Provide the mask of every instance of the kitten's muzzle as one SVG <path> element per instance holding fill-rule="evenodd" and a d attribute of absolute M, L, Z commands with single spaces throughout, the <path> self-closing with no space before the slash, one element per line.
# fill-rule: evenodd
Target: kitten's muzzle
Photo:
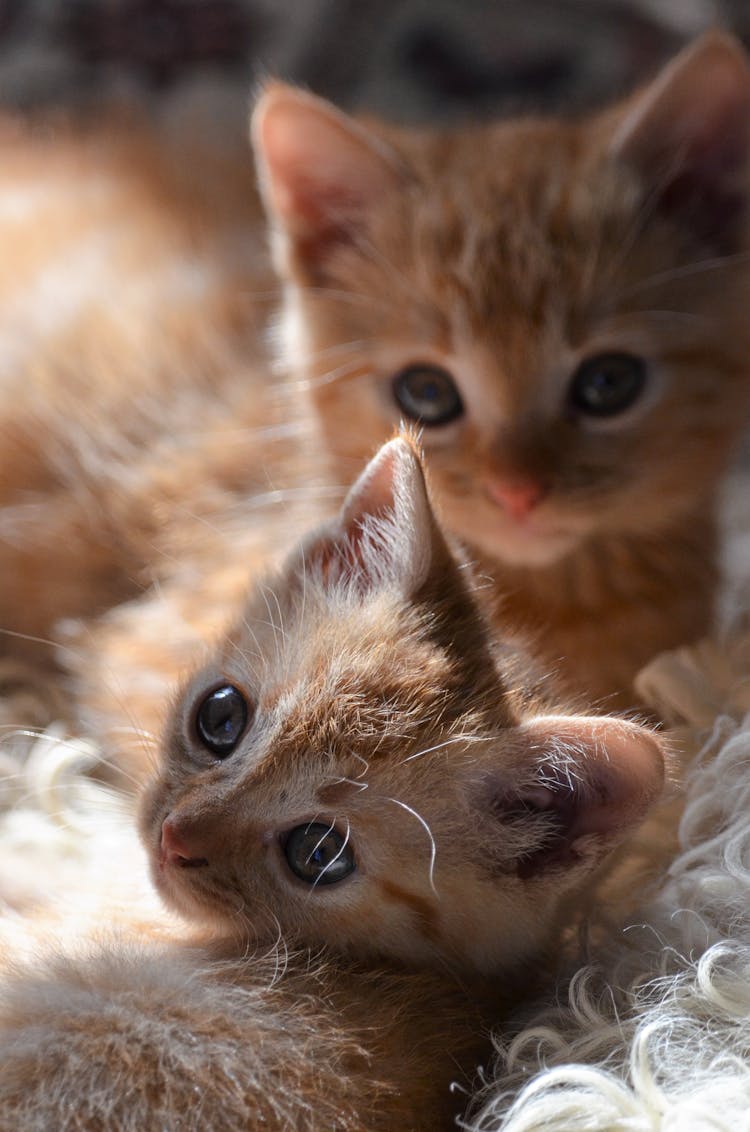
<path fill-rule="evenodd" d="M 199 855 L 199 848 L 191 844 L 184 834 L 180 833 L 171 819 L 167 817 L 162 824 L 161 831 L 159 864 L 161 869 L 167 866 L 174 866 L 182 868 L 195 868 L 208 866 L 208 858 Z"/>
<path fill-rule="evenodd" d="M 485 485 L 485 492 L 492 502 L 499 506 L 516 522 L 523 523 L 542 501 L 548 492 L 547 486 L 537 479 L 527 478 L 502 478 L 494 475 L 487 478 Z"/>

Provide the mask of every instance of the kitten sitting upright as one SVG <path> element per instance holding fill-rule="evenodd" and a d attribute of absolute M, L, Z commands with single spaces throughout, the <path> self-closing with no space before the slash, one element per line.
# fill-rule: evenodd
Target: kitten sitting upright
<path fill-rule="evenodd" d="M 176 1132 L 195 1108 L 202 1129 L 432 1131 L 451 1127 L 462 1097 L 448 1083 L 475 1070 L 487 1025 L 543 972 L 571 900 L 662 791 L 663 757 L 658 737 L 631 722 L 549 711 L 518 648 L 494 641 L 463 561 L 453 555 L 432 513 L 418 456 L 409 440 L 398 438 L 383 447 L 348 496 L 338 517 L 295 550 L 277 576 L 258 586 L 227 636 L 177 696 L 163 744 L 161 767 L 143 802 L 141 825 L 155 883 L 170 905 L 217 936 L 190 949 L 142 937 L 86 949 L 83 957 L 10 976 L 0 983 L 0 1128 L 63 1128 L 71 1113 L 81 1115 L 80 1127 L 120 1130 L 157 1127 Z M 275 969 L 262 950 L 292 948 Z"/>
<path fill-rule="evenodd" d="M 549 665 L 562 665 L 571 687 L 610 702 L 633 702 L 632 677 L 653 654 L 700 637 L 710 628 L 716 583 L 715 497 L 727 460 L 747 420 L 750 401 L 750 259 L 747 236 L 750 69 L 743 49 L 727 35 L 709 34 L 681 54 L 652 84 L 614 108 L 579 121 L 528 119 L 449 131 L 419 132 L 354 121 L 321 100 L 279 84 L 270 84 L 256 108 L 253 134 L 277 267 L 286 282 L 285 349 L 288 366 L 307 380 L 328 446 L 347 471 L 404 417 L 419 422 L 442 509 L 452 530 L 473 547 L 504 599 L 498 615 L 534 632 Z"/>

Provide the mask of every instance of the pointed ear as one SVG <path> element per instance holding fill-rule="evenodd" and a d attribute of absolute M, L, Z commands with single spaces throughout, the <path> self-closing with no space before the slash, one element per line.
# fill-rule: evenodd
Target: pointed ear
<path fill-rule="evenodd" d="M 518 783 L 501 782 L 489 772 L 474 802 L 498 820 L 498 834 L 507 845 L 509 826 L 512 830 L 517 874 L 524 879 L 550 874 L 550 870 L 592 869 L 640 823 L 664 790 L 665 754 L 656 733 L 628 721 L 606 717 L 549 716 L 536 718 L 517 729 L 521 758 Z"/>
<path fill-rule="evenodd" d="M 732 36 L 716 32 L 705 35 L 677 56 L 648 87 L 630 102 L 612 141 L 612 154 L 631 165 L 653 190 L 658 209 L 688 219 L 692 229 L 725 251 L 736 245 L 748 195 L 748 160 L 750 148 L 750 68 L 745 50 Z"/>
<path fill-rule="evenodd" d="M 284 274 L 293 262 L 315 269 L 334 245 L 351 241 L 367 219 L 368 212 L 379 200 L 399 186 L 405 173 L 398 156 L 383 142 L 352 119 L 322 99 L 277 82 L 273 83 L 265 89 L 257 104 L 251 122 L 251 136 L 257 164 L 261 194 L 274 229 L 274 253 L 277 269 Z"/>
<path fill-rule="evenodd" d="M 420 455 L 410 438 L 399 436 L 382 446 L 346 496 L 337 523 L 305 548 L 305 559 L 308 564 L 318 564 L 327 585 L 354 585 L 361 593 L 395 585 L 405 596 L 412 597 L 425 585 L 436 566 L 447 562 L 449 553 L 435 519 L 427 492 Z"/>

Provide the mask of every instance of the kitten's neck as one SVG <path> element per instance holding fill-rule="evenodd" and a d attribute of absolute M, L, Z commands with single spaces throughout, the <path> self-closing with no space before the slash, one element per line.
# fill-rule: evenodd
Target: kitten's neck
<path fill-rule="evenodd" d="M 658 653 L 690 642 L 710 631 L 718 571 L 716 561 L 717 536 L 713 505 L 705 504 L 653 534 L 616 535 L 589 540 L 556 564 L 535 568 L 521 568 L 483 561 L 481 569 L 495 579 L 496 623 L 502 627 L 512 626 L 532 636 L 537 653 L 552 670 L 559 667 L 565 691 L 601 697 L 603 708 L 633 705 L 632 681 L 640 668 Z"/>

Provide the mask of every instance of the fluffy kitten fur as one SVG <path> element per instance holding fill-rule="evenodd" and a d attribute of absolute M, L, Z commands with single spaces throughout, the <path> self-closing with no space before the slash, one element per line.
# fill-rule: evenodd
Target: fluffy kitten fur
<path fill-rule="evenodd" d="M 0 183 L 0 587 L 0 723 L 12 727 L 66 718 L 75 732 L 87 731 L 127 773 L 141 777 L 174 682 L 235 612 L 254 564 L 282 552 L 312 512 L 322 517 L 341 494 L 308 438 L 308 422 L 282 412 L 261 364 L 261 328 L 277 293 L 268 269 L 260 215 L 246 153 L 227 154 L 181 131 L 178 137 L 117 119 L 87 130 L 59 121 L 3 123 Z M 43 702 L 28 704 L 27 687 Z"/>
<path fill-rule="evenodd" d="M 502 623 L 537 632 L 538 652 L 549 671 L 561 667 L 582 701 L 632 702 L 631 676 L 654 652 L 699 635 L 709 623 L 715 585 L 714 498 L 721 471 L 747 412 L 744 207 L 746 63 L 733 41 L 710 36 L 622 107 L 581 123 L 525 121 L 437 136 L 356 125 L 317 100 L 276 86 L 261 99 L 254 127 L 265 194 L 275 227 L 276 260 L 285 276 L 297 383 L 270 385 L 258 335 L 271 297 L 251 173 L 239 157 L 117 123 L 92 131 L 5 125 L 0 180 L 0 392 L 0 648 L 0 687 L 14 694 L 26 683 L 41 695 L 43 663 L 50 671 L 48 702 L 31 711 L 36 723 L 65 711 L 75 729 L 90 732 L 120 767 L 140 778 L 174 680 L 227 622 L 243 595 L 248 569 L 286 548 L 299 526 L 330 512 L 357 467 L 394 425 L 389 378 L 403 363 L 426 358 L 450 364 L 471 410 L 465 422 L 424 433 L 441 508 L 453 531 L 466 539 L 493 585 L 484 594 Z M 641 352 L 654 363 L 650 391 L 628 418 L 583 429 L 559 417 L 559 399 L 577 358 L 613 347 Z M 484 498 L 481 481 L 545 479 L 547 496 L 520 525 Z M 685 148 L 688 160 L 677 184 L 652 172 Z M 305 383 L 320 411 L 325 446 L 313 428 Z M 3 714 L 7 724 L 27 723 L 15 699 Z M 712 78 L 696 106 L 696 72 Z M 676 123 L 689 123 L 684 145 L 675 139 Z M 334 171 L 337 191 L 314 178 Z M 300 148 L 300 126 L 315 152 Z M 340 458 L 332 472 L 326 447 Z"/>
<path fill-rule="evenodd" d="M 536 632 L 540 651 L 550 666 L 561 665 L 570 687 L 611 703 L 632 701 L 631 679 L 652 655 L 703 635 L 710 626 L 716 583 L 715 493 L 750 406 L 747 227 L 750 72 L 744 50 L 727 35 L 709 34 L 684 52 L 647 87 L 611 109 L 580 121 L 528 119 L 457 130 L 420 132 L 354 121 L 323 101 L 280 84 L 269 85 L 256 110 L 253 133 L 277 266 L 287 284 L 283 344 L 288 367 L 307 380 L 328 446 L 347 470 L 388 433 L 403 413 L 391 386 L 395 375 L 414 365 L 438 366 L 453 376 L 465 413 L 442 426 L 424 425 L 423 438 L 442 511 L 452 530 L 466 540 L 493 580 L 501 620 Z M 648 365 L 643 393 L 622 412 L 599 417 L 576 410 L 571 399 L 572 376 L 587 359 L 610 354 L 636 356 Z"/>
<path fill-rule="evenodd" d="M 169 904 L 212 931 L 214 939 L 191 948 L 144 936 L 8 975 L 0 989 L 0 1126 L 30 1129 L 62 1126 L 72 1110 L 86 1128 L 177 1127 L 197 1103 L 203 1128 L 437 1129 L 450 1127 L 462 1096 L 449 1093 L 449 1081 L 473 1073 L 488 1023 L 548 965 L 571 902 L 616 845 L 638 824 L 662 789 L 664 758 L 657 736 L 629 721 L 550 712 L 517 645 L 494 642 L 463 559 L 454 557 L 432 512 L 418 455 L 409 441 L 401 437 L 385 445 L 350 492 L 338 517 L 296 549 L 278 574 L 256 587 L 235 624 L 178 694 L 164 740 L 162 764 L 143 801 L 140 825 L 156 885 Z M 338 829 L 353 856 L 355 870 L 334 884 L 300 881 L 288 864 L 290 831 L 314 822 Z M 219 759 L 203 741 L 198 721 L 207 696 L 227 683 L 242 692 L 248 721 Z M 278 967 L 280 940 L 293 954 Z"/>
<path fill-rule="evenodd" d="M 566 900 L 659 792 L 662 762 L 654 741 L 632 725 L 547 715 L 511 655 L 494 658 L 482 621 L 431 523 L 414 527 L 440 548 L 441 568 L 416 603 L 389 609 L 380 585 L 392 570 L 361 572 L 378 544 L 379 509 L 364 541 L 346 524 L 344 557 L 327 551 L 304 589 L 291 562 L 283 626 L 252 625 L 265 640 L 260 677 L 248 628 L 240 623 L 184 696 L 205 693 L 207 674 L 223 664 L 268 710 L 267 753 L 293 757 L 296 793 L 283 804 L 273 761 L 201 765 L 178 706 L 171 745 L 143 821 L 155 859 L 167 807 L 199 868 L 154 871 L 173 901 L 232 939 L 188 948 L 146 940 L 20 974 L 5 983 L 2 1031 L 4 1125 L 48 1128 L 85 1095 L 95 1106 L 88 1126 L 144 1127 L 163 1087 L 175 1112 L 190 1110 L 199 1083 L 217 1128 L 277 1119 L 308 1127 L 437 1127 L 448 1118 L 445 1087 L 459 1067 L 473 1068 L 488 973 L 516 971 L 546 947 L 567 914 Z M 156 731 L 173 683 L 236 610 L 252 563 L 286 542 L 311 509 L 324 513 L 331 477 L 302 420 L 279 415 L 255 369 L 255 330 L 246 293 L 266 284 L 246 239 L 256 220 L 244 175 L 115 130 L 108 139 L 20 134 L 6 137 L 5 186 L 17 176 L 20 190 L 5 217 L 2 352 L 0 621 L 39 681 L 39 645 L 25 636 L 61 637 L 60 618 L 82 617 L 53 661 L 65 670 L 72 716 L 125 765 L 130 727 L 137 748 L 129 769 L 142 774 L 142 731 Z M 637 484 L 594 505 L 593 479 L 582 484 L 582 512 L 611 515 L 618 533 L 588 545 L 545 567 L 524 549 L 501 569 L 514 533 L 479 547 L 507 602 L 506 621 L 547 626 L 547 658 L 569 657 L 574 683 L 598 695 L 625 687 L 643 655 L 701 631 L 712 591 L 712 497 L 729 442 L 744 413 L 742 258 L 721 264 L 722 294 L 688 269 L 691 259 L 734 253 L 734 223 L 695 235 L 672 200 L 643 216 L 637 162 L 604 160 L 603 138 L 620 118 L 649 123 L 653 90 L 628 108 L 583 125 L 514 124 L 495 130 L 499 157 L 508 154 L 507 217 L 497 208 L 502 180 L 488 184 L 469 133 L 443 141 L 380 130 L 380 144 L 313 100 L 280 92 L 355 145 L 363 180 L 384 204 L 370 260 L 345 239 L 305 241 L 286 224 L 280 254 L 294 278 L 289 297 L 307 327 L 305 373 L 344 458 L 368 453 L 394 419 L 357 396 L 344 412 L 322 403 L 356 385 L 327 380 L 331 361 L 372 369 L 347 343 L 377 334 L 390 351 L 385 378 L 427 340 L 439 359 L 472 353 L 482 407 L 494 406 L 497 393 L 480 378 L 508 350 L 504 367 L 531 374 L 541 357 L 580 357 L 588 340 L 587 303 L 593 297 L 617 317 L 639 314 L 621 295 L 655 272 L 686 271 L 648 291 L 649 308 L 688 313 L 659 333 L 659 357 L 678 357 L 703 403 L 701 422 L 666 395 L 629 447 L 615 429 L 598 438 L 594 469 L 632 468 L 649 452 L 647 485 L 662 496 L 658 509 Z M 335 888 L 296 897 L 273 870 L 283 866 L 277 832 L 319 810 L 346 815 L 376 864 L 349 906 Z M 273 996 L 267 966 L 238 960 L 238 940 L 275 938 L 278 920 L 291 943 L 329 948 L 319 970 L 295 957 Z M 473 544 L 495 527 L 500 511 L 462 513 L 449 484 L 457 466 L 435 449 L 431 455 L 442 506 L 453 528 Z M 726 40 L 702 48 L 729 77 L 709 130 L 700 114 L 702 143 L 745 101 L 744 63 Z M 434 182 L 435 164 L 455 171 L 416 222 L 391 184 L 393 151 L 418 181 Z M 358 728 L 386 757 L 368 757 L 367 791 L 355 788 L 362 766 L 341 740 Z M 260 530 L 256 515 L 284 475 L 300 492 Z M 515 440 L 492 459 L 552 458 L 536 432 Z M 449 267 L 467 231 L 485 251 L 461 276 Z M 732 155 L 709 148 L 707 195 L 723 186 Z M 332 569 L 338 615 L 302 634 L 301 588 L 316 614 L 330 615 Z M 681 457 L 695 434 L 707 459 L 700 491 Z M 310 1060 L 287 1068 L 288 1032 L 296 1026 L 310 1039 Z M 445 326 L 462 289 L 471 351 Z M 81 182 L 92 183 L 101 211 L 84 221 L 77 196 Z M 512 330 L 489 334 L 497 292 L 503 293 Z M 260 590 L 247 616 L 275 622 L 275 600 Z M 272 837 L 261 848 L 251 794 L 273 820 Z M 371 620 L 345 614 L 363 576 Z M 207 1023 L 217 1057 L 181 1037 Z M 396 239 L 400 257 L 385 289 L 378 264 Z M 417 706 L 436 698 L 444 716 L 420 726 Z M 27 188 L 48 182 L 60 174 L 41 204 L 50 232 Z M 626 233 L 629 253 L 613 266 L 604 253 Z M 632 578 L 608 576 L 607 562 L 639 564 Z M 496 262 L 496 226 L 508 236 L 508 264 Z M 360 1095 L 391 1098 L 363 1120 Z M 257 870 L 243 868 L 240 836 L 249 835 Z M 564 352 L 554 334 L 562 324 L 580 326 Z M 720 397 L 699 360 L 703 356 L 723 375 Z M 640 312 L 639 331 L 651 345 L 655 318 Z M 417 979 L 399 969 L 404 960 L 434 969 Z M 436 740 L 452 746 L 395 766 Z M 477 460 L 491 447 L 477 428 L 471 440 Z M 590 238 L 603 248 L 595 262 L 579 253 Z M 286 685 L 304 667 L 304 700 Z M 45 287 L 68 298 L 52 312 Z M 295 734 L 284 709 L 306 715 Z M 374 648 L 361 666 L 362 630 Z M 349 695 L 330 702 L 343 675 Z M 410 262 L 413 234 L 425 258 Z M 246 1053 L 271 1048 L 269 1063 Z M 236 829 L 221 819 L 237 808 Z"/>

